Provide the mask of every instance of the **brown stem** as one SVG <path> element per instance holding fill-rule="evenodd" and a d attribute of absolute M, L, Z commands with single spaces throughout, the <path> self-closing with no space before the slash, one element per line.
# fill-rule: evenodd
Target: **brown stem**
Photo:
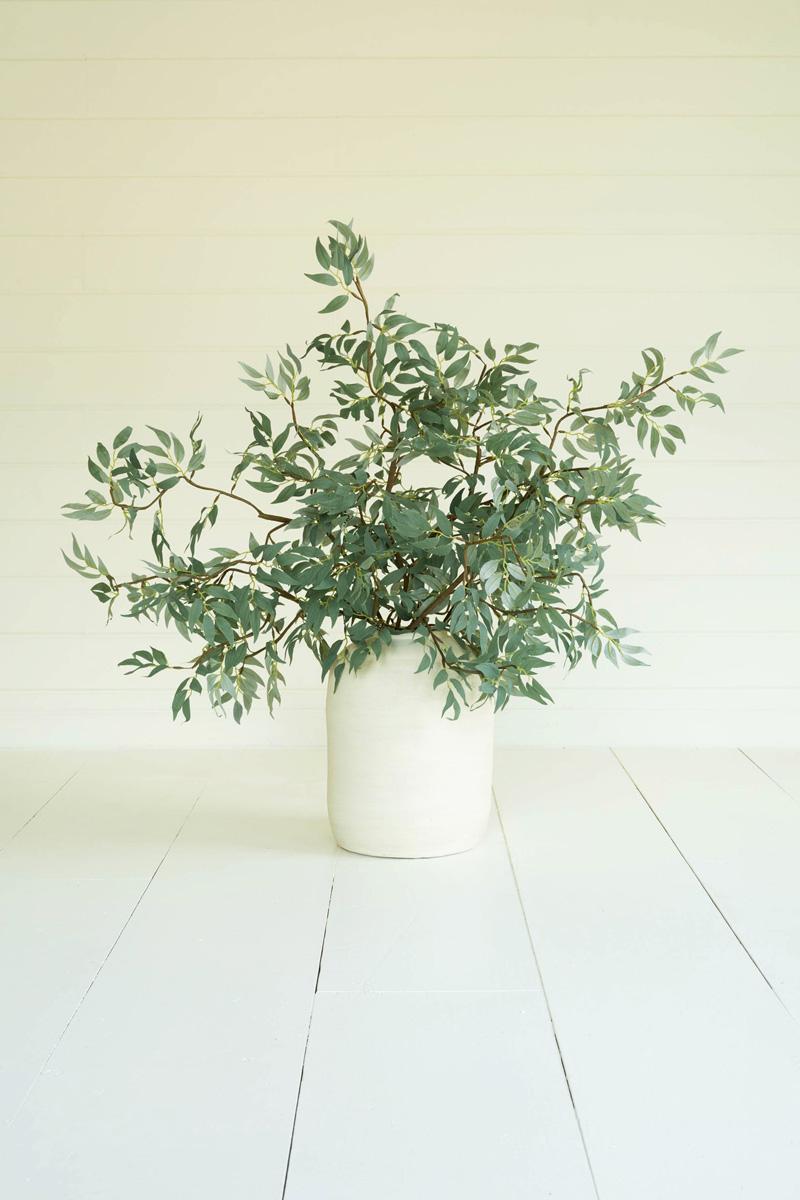
<path fill-rule="evenodd" d="M 395 454 L 390 463 L 387 475 L 386 490 L 387 492 L 391 491 L 399 479 L 400 471 L 400 464 L 398 454 Z"/>
<path fill-rule="evenodd" d="M 277 637 L 274 638 L 271 643 L 266 643 L 249 654 L 245 656 L 244 662 L 257 657 L 265 651 L 270 644 L 274 646 L 278 645 L 283 638 L 302 617 L 302 612 L 298 612 L 295 616 L 284 628 Z"/>
<path fill-rule="evenodd" d="M 370 324 L 370 315 L 368 302 L 359 278 L 356 274 L 354 277 L 354 283 L 360 300 L 364 309 L 366 322 Z"/>
<path fill-rule="evenodd" d="M 438 607 L 441 602 L 450 596 L 464 579 L 464 572 L 462 571 L 450 584 L 431 601 L 421 611 L 411 623 L 410 628 L 415 629 L 425 622 L 426 617 Z"/>
<path fill-rule="evenodd" d="M 262 519 L 283 525 L 289 524 L 292 518 L 286 516 L 263 511 L 255 504 L 246 498 L 235 493 L 221 488 L 200 484 L 187 475 L 182 475 L 183 480 L 196 489 L 226 497 L 248 506 Z"/>
<path fill-rule="evenodd" d="M 149 502 L 143 505 L 127 504 L 116 500 L 110 491 L 111 504 L 116 507 L 124 511 L 131 511 L 140 512 L 145 511 L 159 503 L 165 493 L 161 490 L 158 490 L 157 495 Z"/>
<path fill-rule="evenodd" d="M 314 456 L 319 463 L 321 457 L 319 453 L 311 444 L 301 429 L 297 419 L 294 397 L 288 400 L 290 409 L 292 422 L 294 429 L 301 440 Z"/>
<path fill-rule="evenodd" d="M 568 410 L 556 421 L 549 442 L 549 448 L 552 448 L 561 426 L 564 422 L 570 418 L 593 412 L 606 411 L 614 407 L 620 407 L 638 401 L 644 394 L 656 391 L 660 387 L 667 386 L 674 379 L 689 372 L 685 370 L 677 372 L 642 390 L 641 384 L 637 395 L 627 397 L 623 400 L 618 400 L 598 405 Z"/>

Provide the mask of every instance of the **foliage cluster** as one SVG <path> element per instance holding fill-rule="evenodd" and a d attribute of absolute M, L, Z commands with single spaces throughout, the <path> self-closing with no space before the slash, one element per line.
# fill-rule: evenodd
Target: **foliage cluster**
<path fill-rule="evenodd" d="M 658 349 L 643 350 L 641 366 L 604 403 L 583 403 L 585 370 L 572 377 L 564 400 L 541 396 L 531 373 L 536 343 L 476 346 L 452 324 L 423 322 L 398 311 L 396 294 L 374 309 L 364 288 L 374 263 L 366 241 L 343 222 L 333 220 L 331 235 L 315 244 L 318 269 L 308 277 L 334 294 L 321 313 L 354 310 L 337 331 L 318 333 L 300 355 L 290 348 L 258 367 L 243 365 L 245 383 L 262 402 L 249 411 L 252 435 L 224 483 L 206 479 L 206 451 L 198 418 L 185 438 L 151 426 L 152 437 L 141 442 L 127 426 L 88 460 L 95 486 L 64 510 L 71 519 L 97 521 L 118 515 L 129 530 L 146 514 L 151 524 L 152 560 L 122 579 L 75 537 L 66 562 L 92 583 L 92 591 L 109 610 L 123 604 L 126 616 L 175 628 L 193 646 L 187 664 L 172 664 L 158 647 L 143 647 L 122 663 L 130 672 L 180 672 L 172 714 L 190 717 L 192 697 L 205 692 L 215 709 L 231 709 L 237 722 L 264 695 L 271 710 L 280 697 L 285 666 L 302 644 L 317 658 L 323 674 L 357 669 L 401 631 L 413 632 L 420 642 L 421 666 L 443 692 L 443 712 L 453 717 L 476 698 L 502 709 L 513 694 L 549 701 L 538 675 L 557 657 L 639 663 L 639 652 L 603 603 L 604 528 L 617 528 L 638 538 L 640 525 L 658 522 L 654 502 L 641 493 L 633 458 L 622 448 L 626 433 L 651 452 L 673 454 L 684 436 L 679 420 L 700 405 L 723 406 L 712 385 L 734 349 L 720 349 L 716 333 L 679 370 L 668 370 Z M 247 545 L 200 550 L 225 504 L 253 518 Z M 177 549 L 166 520 L 171 495 L 178 487 L 195 491 L 202 503 L 186 542 Z M 302 419 L 312 386 L 303 364 L 311 355 L 331 377 L 328 412 Z M 275 422 L 275 406 L 282 407 L 286 420 Z"/>

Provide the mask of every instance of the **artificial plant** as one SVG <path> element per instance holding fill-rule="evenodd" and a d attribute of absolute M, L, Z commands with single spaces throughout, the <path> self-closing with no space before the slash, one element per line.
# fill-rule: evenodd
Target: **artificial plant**
<path fill-rule="evenodd" d="M 444 689 L 443 711 L 454 717 L 477 697 L 502 709 L 513 694 L 549 701 L 538 673 L 561 654 L 573 666 L 584 655 L 636 664 L 638 652 L 602 602 L 605 526 L 638 536 L 639 525 L 660 522 L 619 439 L 632 430 L 640 445 L 672 454 L 685 436 L 675 419 L 702 404 L 722 408 L 718 394 L 703 388 L 736 350 L 720 348 L 713 334 L 681 370 L 667 370 L 659 350 L 642 351 L 642 365 L 610 400 L 583 403 L 584 371 L 572 377 L 564 400 L 540 396 L 530 372 L 536 343 L 479 348 L 450 323 L 419 321 L 396 310 L 396 295 L 375 306 L 364 289 L 374 263 L 365 239 L 344 223 L 334 220 L 328 241 L 315 243 L 319 270 L 308 277 L 334 294 L 321 313 L 351 312 L 338 331 L 317 333 L 300 355 L 289 347 L 259 368 L 243 364 L 245 383 L 263 402 L 249 413 L 253 434 L 224 483 L 207 480 L 199 417 L 185 440 L 155 427 L 145 444 L 126 426 L 88 462 L 96 487 L 64 510 L 73 520 L 103 520 L 117 513 L 129 530 L 144 513 L 151 522 L 152 559 L 123 580 L 74 537 L 67 563 L 94 584 L 91 590 L 110 609 L 124 603 L 127 617 L 171 625 L 193 645 L 185 664 L 172 664 L 158 647 L 139 649 L 121 664 L 133 672 L 181 672 L 172 711 L 189 719 L 192 694 L 205 692 L 216 709 L 230 707 L 237 722 L 264 693 L 270 710 L 280 698 L 284 667 L 301 644 L 310 650 L 326 673 L 358 668 L 400 631 L 414 632 L 421 643 L 421 667 L 433 670 L 432 685 Z M 253 520 L 247 545 L 201 550 L 223 505 L 236 507 Z M 201 507 L 185 541 L 176 544 L 166 525 L 170 496 L 178 487 L 197 492 Z M 323 414 L 303 417 L 312 387 L 303 363 L 312 356 L 332 377 Z"/>

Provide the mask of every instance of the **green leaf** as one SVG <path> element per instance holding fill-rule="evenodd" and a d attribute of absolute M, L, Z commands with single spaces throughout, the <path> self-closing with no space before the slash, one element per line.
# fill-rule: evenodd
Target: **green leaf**
<path fill-rule="evenodd" d="M 320 239 L 317 238 L 315 247 L 315 251 L 318 262 L 326 271 L 330 266 L 330 257 L 324 247 Z"/>
<path fill-rule="evenodd" d="M 347 304 L 349 297 L 346 295 L 339 295 L 341 296 L 334 297 L 326 306 L 319 310 L 321 314 L 331 313 L 340 309 Z"/>
<path fill-rule="evenodd" d="M 328 223 L 335 228 L 342 236 L 347 244 L 349 245 L 353 238 L 352 229 L 352 221 L 349 223 L 345 223 L 339 220 L 331 219 Z"/>
<path fill-rule="evenodd" d="M 165 449 L 169 450 L 171 442 L 170 436 L 164 431 L 149 425 L 147 427 L 154 433 Z"/>
<path fill-rule="evenodd" d="M 88 469 L 91 476 L 99 482 L 106 483 L 108 479 L 108 475 L 104 472 L 101 469 L 90 457 L 88 460 Z"/>

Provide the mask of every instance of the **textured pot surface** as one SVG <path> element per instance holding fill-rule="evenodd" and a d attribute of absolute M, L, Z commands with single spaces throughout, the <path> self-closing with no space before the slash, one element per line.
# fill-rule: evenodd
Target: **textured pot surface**
<path fill-rule="evenodd" d="M 378 661 L 371 657 L 355 675 L 345 671 L 335 692 L 330 676 L 326 704 L 328 755 L 328 812 L 336 841 L 346 849 L 363 854 L 386 857 L 434 857 L 467 851 L 483 837 L 490 813 L 494 717 L 490 704 L 473 711 L 464 708 L 456 721 L 441 718 L 444 693 L 433 689 L 431 675 L 415 673 L 424 650 L 407 635 L 396 636 Z"/>

